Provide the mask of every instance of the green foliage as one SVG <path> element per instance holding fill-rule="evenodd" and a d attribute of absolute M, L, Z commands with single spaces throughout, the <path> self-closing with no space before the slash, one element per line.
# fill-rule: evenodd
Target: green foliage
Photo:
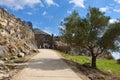
<path fill-rule="evenodd" d="M 0 29 L 3 29 L 2 25 L 0 23 Z"/>
<path fill-rule="evenodd" d="M 0 55 L 0 60 L 4 57 Z"/>
<path fill-rule="evenodd" d="M 14 60 L 14 63 L 24 63 L 25 61 L 25 59 L 23 58 L 18 58 Z"/>
<path fill-rule="evenodd" d="M 104 48 L 114 50 L 112 51 L 116 51 L 117 50 L 118 52 L 119 46 L 120 45 L 116 45 L 115 42 L 118 41 L 119 43 L 120 37 L 119 39 L 120 33 L 120 22 L 115 22 L 117 23 L 110 24 L 109 29 L 106 31 L 101 40 L 101 44 Z"/>
<path fill-rule="evenodd" d="M 77 33 L 79 33 L 78 31 L 76 31 L 77 27 L 79 27 L 80 26 L 81 18 L 79 17 L 79 14 L 77 13 L 77 11 L 73 11 L 73 13 L 70 16 L 64 19 L 64 23 L 62 23 L 62 26 L 64 26 L 65 25 L 65 28 L 63 29 L 62 28 L 60 30 L 63 36 L 64 36 L 64 40 L 65 40 L 65 42 L 67 42 L 67 43 L 74 43 L 76 34 L 75 33 L 77 32 Z M 75 34 L 75 35 L 74 35 Z M 79 35 L 78 36 L 79 36 Z"/>
<path fill-rule="evenodd" d="M 108 24 L 108 20 L 111 18 L 103 15 L 106 14 L 98 10 L 100 9 L 97 8 L 90 8 L 88 13 L 87 16 L 88 19 L 92 28 L 98 28 L 99 29 L 106 26 Z"/>
<path fill-rule="evenodd" d="M 64 57 L 69 60 L 75 61 L 81 64 L 88 63 L 90 63 L 91 62 L 91 58 L 86 56 L 76 56 L 68 54 L 62 53 L 64 52 L 56 51 L 59 53 Z"/>
<path fill-rule="evenodd" d="M 117 63 L 120 64 L 120 59 L 117 59 Z"/>
<path fill-rule="evenodd" d="M 105 70 L 111 70 L 113 74 L 120 75 L 120 65 L 116 63 L 116 60 L 112 60 L 102 59 L 98 59 L 97 62 L 97 66 L 100 70 L 104 71 Z"/>
<path fill-rule="evenodd" d="M 110 55 L 106 57 L 106 59 L 111 60 L 113 60 L 115 58 L 111 55 Z"/>
<path fill-rule="evenodd" d="M 79 14 L 75 11 L 69 16 L 64 19 L 63 26 L 66 26 L 64 27 L 66 28 L 61 31 L 65 41 L 66 42 L 71 45 L 79 46 L 81 48 L 85 48 L 91 53 L 92 59 L 92 66 L 95 67 L 96 67 L 96 57 L 101 54 L 106 52 L 109 49 L 103 48 L 105 47 L 101 45 L 103 39 L 101 39 L 102 37 L 100 36 L 104 36 L 103 31 L 104 30 L 105 30 L 108 25 L 108 23 L 110 18 L 109 16 L 105 16 L 105 13 L 101 12 L 98 8 L 90 8 L 87 14 L 86 18 L 80 18 Z"/>

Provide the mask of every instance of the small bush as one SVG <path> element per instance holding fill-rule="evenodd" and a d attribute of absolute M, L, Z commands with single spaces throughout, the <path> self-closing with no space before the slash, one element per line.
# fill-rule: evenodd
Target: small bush
<path fill-rule="evenodd" d="M 33 49 L 32 52 L 37 53 L 39 53 L 39 50 L 35 49 Z"/>
<path fill-rule="evenodd" d="M 19 58 L 15 60 L 14 59 L 14 63 L 24 63 L 25 61 L 25 59 L 23 58 Z"/>
<path fill-rule="evenodd" d="M 112 55 L 108 55 L 110 56 L 106 57 L 106 59 L 111 60 L 115 59 L 114 58 Z"/>
<path fill-rule="evenodd" d="M 0 55 L 0 60 L 4 57 Z"/>
<path fill-rule="evenodd" d="M 0 29 L 3 29 L 2 25 L 0 23 Z"/>
<path fill-rule="evenodd" d="M 15 60 L 17 58 L 14 56 L 12 56 L 8 59 L 11 60 Z"/>
<path fill-rule="evenodd" d="M 120 59 L 117 59 L 117 63 L 120 64 Z"/>

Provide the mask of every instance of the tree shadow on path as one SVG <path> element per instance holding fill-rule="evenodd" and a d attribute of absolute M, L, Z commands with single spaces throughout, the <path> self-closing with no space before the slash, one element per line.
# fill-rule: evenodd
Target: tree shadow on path
<path fill-rule="evenodd" d="M 40 59 L 35 59 L 31 60 L 29 64 L 28 63 L 28 68 L 36 69 L 47 70 L 58 70 L 69 69 L 69 66 L 61 59 L 51 59 L 47 58 L 44 58 Z"/>

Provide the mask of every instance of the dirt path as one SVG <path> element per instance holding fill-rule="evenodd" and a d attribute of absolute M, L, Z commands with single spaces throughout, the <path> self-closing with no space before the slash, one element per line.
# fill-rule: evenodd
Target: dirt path
<path fill-rule="evenodd" d="M 61 57 L 57 55 L 55 51 L 47 49 L 40 49 L 40 53 L 33 57 L 31 61 L 28 62 L 28 66 L 25 68 L 17 75 L 16 76 L 14 79 L 15 80 L 83 80 L 81 79 L 77 76 L 75 72 L 73 72 L 71 68 L 60 58 Z"/>

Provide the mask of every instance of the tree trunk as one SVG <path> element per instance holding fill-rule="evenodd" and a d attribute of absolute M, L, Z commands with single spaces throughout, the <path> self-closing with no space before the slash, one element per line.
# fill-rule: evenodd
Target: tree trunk
<path fill-rule="evenodd" d="M 97 68 L 96 65 L 96 56 L 92 56 L 92 68 Z"/>

